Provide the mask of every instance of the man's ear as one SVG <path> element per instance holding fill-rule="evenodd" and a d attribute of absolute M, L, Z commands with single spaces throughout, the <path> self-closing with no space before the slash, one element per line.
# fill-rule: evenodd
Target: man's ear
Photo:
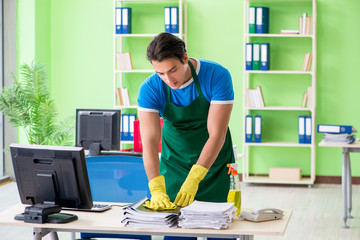
<path fill-rule="evenodd" d="M 183 58 L 183 63 L 186 64 L 188 63 L 189 58 L 186 52 L 185 51 Z"/>

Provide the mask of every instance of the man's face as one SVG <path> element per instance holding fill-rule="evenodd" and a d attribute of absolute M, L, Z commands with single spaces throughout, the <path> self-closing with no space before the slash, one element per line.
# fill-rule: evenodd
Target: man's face
<path fill-rule="evenodd" d="M 183 63 L 179 60 L 175 58 L 170 58 L 159 62 L 160 61 L 152 61 L 152 64 L 155 70 L 155 71 L 158 75 L 169 87 L 173 89 L 177 89 L 187 81 L 187 72 L 188 66 L 187 59 Z"/>

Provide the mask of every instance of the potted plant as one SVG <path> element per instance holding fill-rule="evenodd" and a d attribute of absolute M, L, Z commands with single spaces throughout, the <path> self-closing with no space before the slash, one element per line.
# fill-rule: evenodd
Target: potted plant
<path fill-rule="evenodd" d="M 3 89 L 0 95 L 0 111 L 10 118 L 9 123 L 15 127 L 20 127 L 24 129 L 27 139 L 29 144 L 54 145 L 70 146 L 74 144 L 74 117 L 69 117 L 59 123 L 57 120 L 57 111 L 53 99 L 51 99 L 47 81 L 47 72 L 43 64 L 33 62 L 31 65 L 25 64 L 20 66 L 20 76 L 18 80 L 13 74 L 14 84 Z"/>

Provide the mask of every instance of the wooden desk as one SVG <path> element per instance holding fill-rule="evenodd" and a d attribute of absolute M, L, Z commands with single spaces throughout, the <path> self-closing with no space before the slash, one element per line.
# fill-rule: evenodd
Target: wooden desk
<path fill-rule="evenodd" d="M 231 226 L 231 227 L 225 230 L 203 229 L 164 228 L 134 228 L 126 227 L 121 223 L 122 215 L 122 209 L 119 207 L 114 207 L 110 210 L 102 213 L 86 212 L 75 212 L 79 220 L 65 224 L 41 224 L 25 223 L 21 221 L 14 220 L 14 216 L 19 213 L 23 212 L 25 206 L 21 204 L 18 204 L 0 213 L 0 225 L 19 227 L 32 227 L 34 230 L 34 240 L 41 240 L 47 233 L 51 233 L 51 239 L 58 239 L 56 233 L 57 231 L 66 232 L 95 232 L 121 234 L 151 235 L 170 236 L 214 237 L 219 238 L 239 238 L 245 240 L 253 239 L 254 235 L 275 235 L 283 236 L 292 213 L 292 210 L 285 210 L 285 215 L 282 219 L 268 222 L 256 223 L 236 219 Z M 65 212 L 69 211 L 61 211 Z"/>
<path fill-rule="evenodd" d="M 351 214 L 352 206 L 352 185 L 351 164 L 349 154 L 351 152 L 360 152 L 360 142 L 355 142 L 351 144 L 341 144 L 329 143 L 321 141 L 319 144 L 320 147 L 338 147 L 342 148 L 343 159 L 342 160 L 342 196 L 343 212 L 343 216 L 344 224 L 343 228 L 350 228 L 347 224 L 347 219 L 352 218 Z"/>

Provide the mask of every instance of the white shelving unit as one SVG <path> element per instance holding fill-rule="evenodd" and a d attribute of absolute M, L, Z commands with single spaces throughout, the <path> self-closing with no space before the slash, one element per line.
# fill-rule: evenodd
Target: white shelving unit
<path fill-rule="evenodd" d="M 118 70 L 116 66 L 115 53 L 123 51 L 123 38 L 151 38 L 155 37 L 158 33 L 144 34 L 140 33 L 128 34 L 116 34 L 115 31 L 115 25 L 114 25 L 114 34 L 113 47 L 114 51 L 113 70 L 114 74 L 113 79 L 114 79 L 113 84 L 114 88 L 113 92 L 114 98 L 113 96 L 114 107 L 122 109 L 132 108 L 136 108 L 136 105 L 124 106 L 119 106 L 117 103 L 116 90 L 118 86 L 123 86 L 123 73 L 147 73 L 151 74 L 155 71 L 152 69 L 145 69 L 123 70 Z M 114 0 L 113 12 L 114 19 L 113 24 L 115 24 L 115 12 L 116 7 L 122 7 L 125 2 L 131 3 L 132 2 L 137 2 L 138 4 L 151 2 L 156 3 L 172 3 L 177 2 L 179 9 L 179 33 L 173 35 L 180 37 L 186 42 L 187 34 L 187 25 L 186 4 L 186 0 Z M 164 21 L 158 24 L 164 24 Z"/>
<path fill-rule="evenodd" d="M 276 141 L 256 143 L 249 143 L 245 142 L 245 136 L 243 139 L 243 152 L 244 156 L 243 161 L 243 181 L 247 183 L 276 184 L 287 184 L 312 185 L 315 181 L 315 126 L 316 86 L 316 65 L 317 61 L 316 48 L 316 0 L 302 0 L 311 4 L 313 21 L 312 24 L 313 33 L 310 35 L 289 35 L 269 33 L 270 34 L 249 34 L 248 13 L 249 6 L 253 6 L 250 4 L 265 4 L 271 9 L 271 4 L 277 4 L 278 9 L 280 4 L 284 4 L 284 6 L 288 6 L 294 2 L 300 2 L 296 0 L 244 0 L 244 54 L 243 59 L 245 59 L 245 43 L 251 42 L 264 41 L 268 38 L 275 38 L 275 40 L 283 38 L 305 38 L 311 40 L 312 50 L 312 71 L 277 70 L 261 71 L 256 71 L 244 70 L 243 77 L 243 119 L 254 110 L 258 111 L 265 111 L 269 112 L 273 111 L 277 111 L 271 114 L 275 114 L 279 111 L 302 111 L 311 115 L 312 119 L 312 135 L 311 144 L 301 144 L 297 142 L 282 142 Z M 312 93 L 311 94 L 312 104 L 310 107 L 286 106 L 268 106 L 261 108 L 247 107 L 246 103 L 245 92 L 249 87 L 253 76 L 261 74 L 261 78 L 265 78 L 270 75 L 287 75 L 290 81 L 299 81 L 299 79 L 292 79 L 292 76 L 299 75 L 309 75 L 311 78 Z M 250 173 L 250 165 L 256 161 L 255 157 L 251 157 L 250 148 L 254 151 L 262 147 L 299 148 L 303 148 L 310 149 L 310 158 L 309 162 L 310 166 L 310 177 L 302 177 L 300 181 L 284 181 L 272 180 L 266 176 L 257 176 L 254 172 Z M 245 134 L 245 122 L 244 120 L 243 128 L 244 136 Z M 278 17 L 270 15 L 270 19 Z M 271 54 L 271 45 L 270 47 L 270 56 Z"/>
<path fill-rule="evenodd" d="M 178 9 L 178 13 L 179 33 L 174 33 L 174 35 L 179 37 L 183 39 L 186 44 L 187 40 L 187 5 L 186 0 L 114 0 L 113 5 L 113 32 L 114 30 L 113 39 L 113 52 L 114 50 L 113 59 L 113 102 L 114 108 L 121 109 L 136 109 L 137 107 L 136 103 L 132 103 L 131 105 L 127 106 L 121 106 L 117 104 L 117 97 L 116 92 L 118 88 L 123 86 L 123 82 L 125 78 L 124 73 L 129 74 L 143 74 L 149 73 L 150 76 L 155 71 L 152 69 L 145 69 L 123 70 L 118 70 L 116 64 L 116 53 L 120 53 L 123 52 L 123 40 L 127 38 L 148 38 L 150 43 L 152 38 L 159 34 L 161 32 L 155 33 L 142 33 L 120 34 L 116 34 L 115 29 L 115 11 L 116 7 L 123 7 L 125 3 L 136 3 L 136 5 L 156 3 L 167 3 L 172 4 L 177 3 Z M 121 141 L 122 144 L 132 144 L 132 141 Z M 164 8 L 161 8 L 160 12 L 164 15 Z M 132 15 L 132 18 L 141 18 L 141 16 L 136 16 Z M 164 26 L 164 20 L 158 23 Z M 136 59 L 132 58 L 132 61 L 136 61 Z M 144 52 L 144 57 L 145 59 L 146 52 Z M 132 24 L 136 24 L 133 21 Z"/>

